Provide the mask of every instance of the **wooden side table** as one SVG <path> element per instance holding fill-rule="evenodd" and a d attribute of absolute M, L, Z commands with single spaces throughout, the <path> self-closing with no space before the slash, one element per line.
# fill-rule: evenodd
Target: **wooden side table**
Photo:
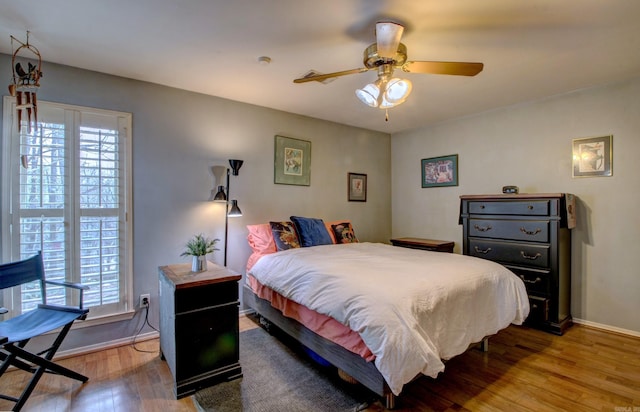
<path fill-rule="evenodd" d="M 424 250 L 442 252 L 453 253 L 454 243 L 453 241 L 448 241 L 428 239 L 407 237 L 402 238 L 389 239 L 394 246 Z"/>
<path fill-rule="evenodd" d="M 191 273 L 191 263 L 170 265 L 159 267 L 160 333 L 160 346 L 162 359 L 166 360 L 174 378 L 176 398 L 184 397 L 213 384 L 241 377 L 242 373 L 239 361 L 239 312 L 238 285 L 241 275 L 208 261 L 208 271 Z"/>

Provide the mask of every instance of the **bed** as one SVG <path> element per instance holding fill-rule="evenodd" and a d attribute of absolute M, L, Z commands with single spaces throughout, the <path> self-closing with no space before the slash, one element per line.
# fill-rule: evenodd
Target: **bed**
<path fill-rule="evenodd" d="M 386 400 L 387 407 L 393 407 L 394 397 L 400 394 L 403 386 L 417 376 L 424 375 L 435 377 L 445 369 L 443 361 L 464 352 L 471 344 L 480 342 L 511 324 L 521 324 L 529 313 L 529 305 L 525 287 L 521 279 L 502 266 L 490 261 L 461 255 L 402 248 L 380 243 L 358 242 L 349 221 L 325 223 L 321 220 L 291 216 L 292 221 L 250 226 L 249 242 L 255 252 L 248 261 L 246 281 L 243 291 L 244 303 L 317 354 Z"/>

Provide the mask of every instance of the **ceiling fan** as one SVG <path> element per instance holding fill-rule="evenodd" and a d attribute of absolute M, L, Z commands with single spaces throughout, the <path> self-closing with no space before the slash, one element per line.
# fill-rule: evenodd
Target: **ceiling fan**
<path fill-rule="evenodd" d="M 393 72 L 397 67 L 408 73 L 440 74 L 469 76 L 474 76 L 483 70 L 483 63 L 471 62 L 415 61 L 407 61 L 407 48 L 400 40 L 404 30 L 403 25 L 392 22 L 376 22 L 376 42 L 365 48 L 363 62 L 365 67 L 325 74 L 311 72 L 300 78 L 295 79 L 293 83 L 303 83 L 313 81 L 323 82 L 329 79 L 352 74 L 362 73 L 372 70 L 377 70 L 378 78 L 376 82 L 368 84 L 361 89 L 356 89 L 356 94 L 362 102 L 372 107 L 387 109 L 404 102 L 411 91 L 411 82 L 405 79 L 393 78 Z"/>

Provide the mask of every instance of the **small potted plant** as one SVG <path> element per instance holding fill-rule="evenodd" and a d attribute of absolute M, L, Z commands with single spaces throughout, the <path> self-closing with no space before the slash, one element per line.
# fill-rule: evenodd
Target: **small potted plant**
<path fill-rule="evenodd" d="M 185 244 L 185 250 L 180 256 L 192 256 L 192 272 L 199 272 L 207 270 L 206 254 L 219 250 L 215 246 L 219 239 L 212 239 L 206 238 L 201 234 L 197 234 Z"/>

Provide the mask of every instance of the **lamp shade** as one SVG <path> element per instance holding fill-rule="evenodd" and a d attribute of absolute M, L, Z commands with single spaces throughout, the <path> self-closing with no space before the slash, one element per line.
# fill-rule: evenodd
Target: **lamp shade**
<path fill-rule="evenodd" d="M 231 206 L 228 212 L 227 216 L 230 217 L 238 217 L 242 216 L 242 213 L 239 207 L 238 208 L 237 200 L 233 199 L 235 200 L 231 200 Z"/>
<path fill-rule="evenodd" d="M 225 193 L 225 187 L 223 186 L 218 186 L 217 192 L 214 197 L 213 200 L 215 202 L 225 202 L 227 201 L 227 197 Z"/>
<path fill-rule="evenodd" d="M 395 57 L 398 50 L 399 43 L 404 30 L 403 26 L 399 24 L 391 22 L 378 22 L 376 25 L 377 53 L 381 58 L 391 59 Z"/>
<path fill-rule="evenodd" d="M 356 89 L 355 93 L 359 100 L 365 104 L 371 107 L 378 107 L 378 97 L 380 93 L 379 87 L 375 83 L 370 83 L 365 86 L 361 89 Z"/>
<path fill-rule="evenodd" d="M 239 170 L 240 168 L 243 164 L 243 160 L 234 159 L 230 159 L 229 161 L 232 172 L 233 175 L 236 176 L 239 174 Z"/>
<path fill-rule="evenodd" d="M 410 93 L 412 89 L 412 85 L 410 81 L 405 79 L 396 78 L 392 78 L 387 84 L 384 94 L 384 99 L 390 104 L 394 106 L 404 102 Z"/>
<path fill-rule="evenodd" d="M 355 91 L 356 96 L 364 103 L 371 107 L 378 107 L 382 109 L 391 108 L 404 102 L 412 89 L 412 85 L 410 81 L 406 79 L 392 78 L 388 82 L 379 80 L 374 83 L 368 84 L 361 89 Z M 380 90 L 381 86 L 384 90 L 381 97 Z"/>

